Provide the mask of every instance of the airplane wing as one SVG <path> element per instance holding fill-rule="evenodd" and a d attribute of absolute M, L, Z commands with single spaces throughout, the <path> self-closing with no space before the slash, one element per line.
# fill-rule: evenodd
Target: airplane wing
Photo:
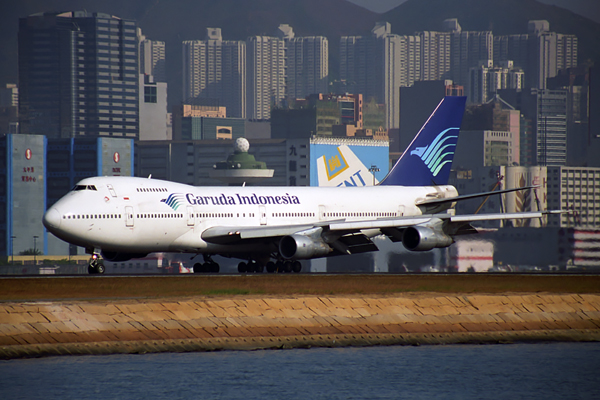
<path fill-rule="evenodd" d="M 442 198 L 426 199 L 415 202 L 417 206 L 428 206 L 445 204 L 454 202 L 459 201 L 491 196 L 491 195 L 495 195 L 517 191 L 528 189 L 537 188 L 540 186 L 538 185 L 536 186 L 528 186 L 516 188 L 500 190 L 463 195 L 447 198 Z"/>
<path fill-rule="evenodd" d="M 382 233 L 395 242 L 402 241 L 403 230 L 410 227 L 420 226 L 435 227 L 432 229 L 444 229 L 438 233 L 451 236 L 476 233 L 478 231 L 470 225 L 470 222 L 505 219 L 519 219 L 540 218 L 548 214 L 562 213 L 562 211 L 539 211 L 535 212 L 503 213 L 462 215 L 453 215 L 449 213 L 387 218 L 381 218 L 359 221 L 350 221 L 343 219 L 324 221 L 314 224 L 250 227 L 235 227 L 217 226 L 206 229 L 200 237 L 207 242 L 218 244 L 232 244 L 245 241 L 260 240 L 276 240 L 289 235 L 302 235 L 306 232 L 321 228 L 321 237 L 334 249 L 343 254 L 353 254 L 377 250 L 376 245 L 370 239 Z"/>

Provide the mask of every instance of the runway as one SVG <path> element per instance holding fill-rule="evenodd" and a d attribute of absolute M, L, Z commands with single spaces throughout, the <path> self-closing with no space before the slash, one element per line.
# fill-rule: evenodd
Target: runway
<path fill-rule="evenodd" d="M 85 299 L 135 299 L 173 297 L 254 295 L 258 296 L 283 295 L 326 295 L 424 293 L 486 293 L 490 294 L 511 293 L 600 293 L 600 275 L 558 274 L 293 274 L 238 274 L 224 275 L 187 274 L 183 275 L 153 275 L 121 276 L 117 275 L 0 277 L 0 301 L 27 301 Z"/>

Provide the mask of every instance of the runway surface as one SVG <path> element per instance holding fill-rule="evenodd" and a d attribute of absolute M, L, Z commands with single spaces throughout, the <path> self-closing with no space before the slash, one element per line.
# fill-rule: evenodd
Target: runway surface
<path fill-rule="evenodd" d="M 83 300 L 106 299 L 144 299 L 199 296 L 224 297 L 240 295 L 249 296 L 378 294 L 419 293 L 463 293 L 467 294 L 486 293 L 600 293 L 600 275 L 557 275 L 473 274 L 446 274 L 398 275 L 384 274 L 358 275 L 298 274 L 198 275 L 126 276 L 70 276 L 0 277 L 0 301 L 33 301 L 78 299 Z"/>

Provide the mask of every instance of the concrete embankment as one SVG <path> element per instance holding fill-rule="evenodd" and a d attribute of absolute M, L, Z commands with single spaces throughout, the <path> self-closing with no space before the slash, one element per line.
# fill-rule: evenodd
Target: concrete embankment
<path fill-rule="evenodd" d="M 496 343 L 520 341 L 600 341 L 600 294 L 449 295 L 432 293 L 428 294 L 364 295 L 327 295 L 201 297 L 173 299 L 93 301 L 17 302 L 0 303 L 0 359 L 48 355 L 135 353 L 170 351 L 206 351 L 226 349 L 251 349 L 326 346 L 463 343 Z"/>

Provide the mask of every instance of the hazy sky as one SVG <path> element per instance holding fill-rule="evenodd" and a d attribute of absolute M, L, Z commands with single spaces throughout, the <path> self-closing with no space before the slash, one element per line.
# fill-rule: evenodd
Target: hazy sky
<path fill-rule="evenodd" d="M 383 13 L 392 9 L 396 7 L 407 0 L 347 0 L 353 3 L 363 7 L 374 12 Z"/>
<path fill-rule="evenodd" d="M 600 0 L 537 0 L 538 2 L 550 5 L 554 5 L 571 10 L 573 12 L 591 19 L 596 22 L 600 23 Z M 379 13 L 383 13 L 392 9 L 405 2 L 407 0 L 346 0 L 370 10 Z"/>

